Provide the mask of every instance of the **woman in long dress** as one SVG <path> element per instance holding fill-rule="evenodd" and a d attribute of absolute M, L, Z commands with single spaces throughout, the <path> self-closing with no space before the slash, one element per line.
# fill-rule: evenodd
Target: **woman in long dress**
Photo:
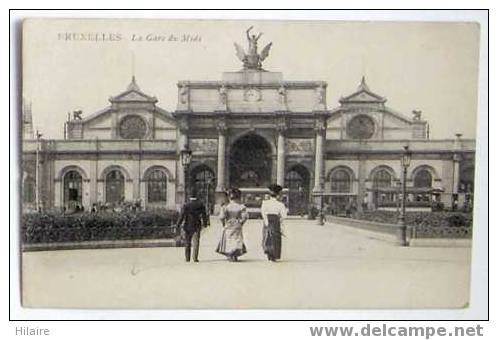
<path fill-rule="evenodd" d="M 273 185 L 268 188 L 271 190 L 270 199 L 263 201 L 261 208 L 261 212 L 263 220 L 263 239 L 262 244 L 264 252 L 267 256 L 268 260 L 274 262 L 281 258 L 282 240 L 282 231 L 281 229 L 283 220 L 287 217 L 287 209 L 284 204 L 277 199 L 277 198 L 283 188 L 278 185 Z"/>
<path fill-rule="evenodd" d="M 243 237 L 242 228 L 248 217 L 245 205 L 239 203 L 241 196 L 240 190 L 236 189 L 232 189 L 229 194 L 229 203 L 223 206 L 222 206 L 219 217 L 223 226 L 223 230 L 221 239 L 215 252 L 217 252 L 226 256 L 229 261 L 238 261 L 238 257 L 246 253 L 247 252 Z"/>

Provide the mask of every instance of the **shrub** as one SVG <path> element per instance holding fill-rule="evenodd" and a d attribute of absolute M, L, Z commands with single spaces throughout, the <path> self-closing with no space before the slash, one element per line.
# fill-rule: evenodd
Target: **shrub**
<path fill-rule="evenodd" d="M 84 213 L 68 214 L 46 213 L 31 213 L 22 215 L 21 224 L 22 239 L 24 243 L 39 243 L 72 242 L 108 240 L 123 240 L 155 238 L 172 238 L 176 236 L 176 230 L 170 226 L 175 224 L 177 217 L 177 211 L 161 210 L 163 211 L 114 212 Z"/>
<path fill-rule="evenodd" d="M 436 212 L 412 212 L 408 211 L 406 214 L 406 224 L 414 226 L 420 225 L 421 226 L 444 227 L 472 227 L 472 213 L 452 212 L 442 212 L 444 211 Z M 384 211 L 376 210 L 378 211 L 357 212 L 357 218 L 360 219 L 383 223 L 396 224 L 399 216 L 398 212 L 392 211 Z"/>
<path fill-rule="evenodd" d="M 417 237 L 471 237 L 472 233 L 472 224 L 473 222 L 471 213 L 435 211 L 429 212 L 413 212 L 407 211 L 405 220 L 407 225 L 415 229 Z M 358 219 L 382 223 L 396 224 L 399 214 L 394 211 L 368 211 L 356 214 Z"/>

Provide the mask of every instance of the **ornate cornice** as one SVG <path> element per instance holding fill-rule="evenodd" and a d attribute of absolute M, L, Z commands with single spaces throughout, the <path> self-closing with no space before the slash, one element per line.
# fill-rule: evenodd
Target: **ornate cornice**
<path fill-rule="evenodd" d="M 190 89 L 219 89 L 223 84 L 228 89 L 245 89 L 251 87 L 261 89 L 278 89 L 283 86 L 288 89 L 315 89 L 318 87 L 322 86 L 326 88 L 327 84 L 325 81 L 282 81 L 270 83 L 260 84 L 255 84 L 233 83 L 228 82 L 219 80 L 220 81 L 181 81 L 177 83 L 178 87 L 184 86 Z"/>

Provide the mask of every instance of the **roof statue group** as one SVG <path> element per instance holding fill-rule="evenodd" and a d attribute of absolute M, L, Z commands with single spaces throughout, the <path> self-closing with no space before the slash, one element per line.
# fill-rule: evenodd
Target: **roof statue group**
<path fill-rule="evenodd" d="M 247 29 L 246 34 L 248 42 L 248 48 L 247 55 L 242 47 L 238 43 L 234 43 L 236 50 L 236 54 L 239 59 L 243 62 L 244 70 L 262 70 L 262 62 L 268 57 L 272 42 L 268 43 L 262 50 L 260 54 L 258 54 L 258 49 L 257 45 L 259 40 L 263 33 L 259 33 L 256 37 L 255 33 L 251 35 L 250 32 L 253 28 L 253 25 Z"/>

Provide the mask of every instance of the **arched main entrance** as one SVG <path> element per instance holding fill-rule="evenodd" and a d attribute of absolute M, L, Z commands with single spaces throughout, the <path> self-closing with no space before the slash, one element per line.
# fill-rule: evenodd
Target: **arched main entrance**
<path fill-rule="evenodd" d="M 272 152 L 271 147 L 267 141 L 261 136 L 254 134 L 250 134 L 239 138 L 232 146 L 230 151 L 229 166 L 229 178 L 230 186 L 242 188 L 257 188 L 266 187 L 271 184 L 272 166 Z"/>
<path fill-rule="evenodd" d="M 290 215 L 304 215 L 307 210 L 309 194 L 310 182 L 310 175 L 308 170 L 304 166 L 300 165 L 295 165 L 286 173 L 285 178 L 285 187 L 288 188 L 288 207 Z"/>

